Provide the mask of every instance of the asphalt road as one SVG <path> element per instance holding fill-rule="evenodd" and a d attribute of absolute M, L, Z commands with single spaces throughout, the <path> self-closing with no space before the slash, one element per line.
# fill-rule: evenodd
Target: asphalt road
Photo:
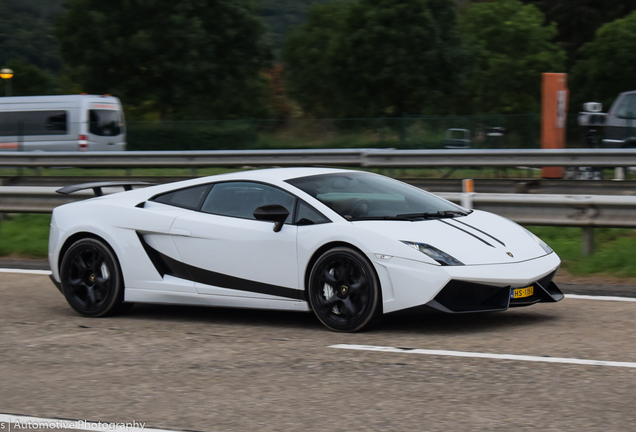
<path fill-rule="evenodd" d="M 455 357 L 402 353 L 357 351 L 329 348 L 336 343 L 630 362 L 636 361 L 636 303 L 572 299 L 499 313 L 470 315 L 426 315 L 414 311 L 387 316 L 377 329 L 359 334 L 337 334 L 324 329 L 311 314 L 147 305 L 136 305 L 126 316 L 93 320 L 76 315 L 45 276 L 1 273 L 0 282 L 0 413 L 109 422 L 143 422 L 149 427 L 177 430 L 224 431 L 481 431 L 551 430 L 560 431 L 628 431 L 636 429 L 636 368 Z"/>

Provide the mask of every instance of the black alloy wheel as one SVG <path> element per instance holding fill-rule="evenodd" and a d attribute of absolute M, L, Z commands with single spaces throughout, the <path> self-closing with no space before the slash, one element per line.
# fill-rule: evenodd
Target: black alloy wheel
<path fill-rule="evenodd" d="M 311 306 L 318 319 L 331 330 L 343 332 L 353 332 L 372 326 L 382 316 L 382 299 L 379 282 L 371 263 L 359 252 L 353 249 L 345 247 L 337 247 L 327 251 L 319 257 L 312 269 L 309 280 L 309 297 Z"/>
<path fill-rule="evenodd" d="M 60 269 L 60 275 L 63 293 L 71 307 L 81 314 L 90 317 L 101 317 L 128 309 L 123 305 L 123 285 L 120 266 L 114 254 L 108 246 L 101 241 L 93 238 L 84 238 L 74 243 L 64 255 Z"/>

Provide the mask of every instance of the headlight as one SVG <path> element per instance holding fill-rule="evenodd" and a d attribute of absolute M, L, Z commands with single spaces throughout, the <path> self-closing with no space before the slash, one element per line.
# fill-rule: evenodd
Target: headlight
<path fill-rule="evenodd" d="M 428 244 L 412 242 L 408 241 L 403 241 L 401 242 L 423 253 L 443 266 L 460 266 L 464 265 L 462 262 L 442 251 Z"/>
<path fill-rule="evenodd" d="M 545 242 L 528 230 L 526 228 L 522 227 L 525 231 L 536 243 L 540 245 L 543 250 L 548 254 L 552 253 L 554 251 Z"/>

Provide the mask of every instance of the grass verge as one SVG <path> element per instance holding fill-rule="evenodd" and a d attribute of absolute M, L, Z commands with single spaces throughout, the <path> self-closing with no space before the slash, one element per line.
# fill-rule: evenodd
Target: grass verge
<path fill-rule="evenodd" d="M 13 214 L 4 216 L 0 223 L 0 256 L 10 256 L 29 258 L 45 258 L 47 255 L 49 224 L 52 217 L 48 214 Z"/>

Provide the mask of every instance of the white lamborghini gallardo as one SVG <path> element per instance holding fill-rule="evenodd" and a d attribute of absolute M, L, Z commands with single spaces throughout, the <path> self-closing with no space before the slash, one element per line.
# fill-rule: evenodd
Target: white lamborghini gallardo
<path fill-rule="evenodd" d="M 545 243 L 524 228 L 500 216 L 480 211 L 471 211 L 405 183 L 372 173 L 334 169 L 310 168 L 284 168 L 231 173 L 100 196 L 102 188 L 113 184 L 88 184 L 63 188 L 61 194 L 93 187 L 98 197 L 57 207 L 51 221 L 49 252 L 52 279 L 77 313 L 96 317 L 119 312 L 135 302 L 312 311 L 326 327 L 338 331 L 356 331 L 371 325 L 383 314 L 424 305 L 448 313 L 495 311 L 542 302 L 557 302 L 564 297 L 553 281 L 561 260 Z M 132 184 L 119 183 L 129 190 Z"/>

